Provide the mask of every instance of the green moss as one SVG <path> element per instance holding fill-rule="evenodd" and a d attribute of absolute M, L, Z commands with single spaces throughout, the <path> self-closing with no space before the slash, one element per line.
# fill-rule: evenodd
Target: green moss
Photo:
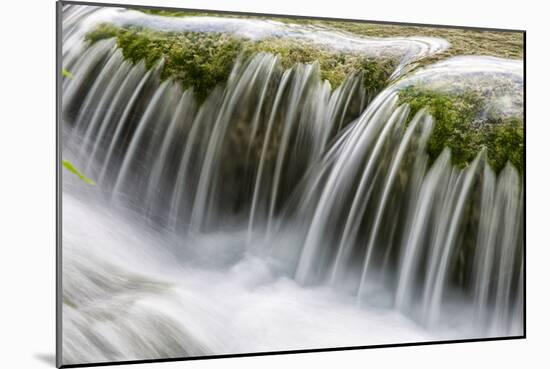
<path fill-rule="evenodd" d="M 125 58 L 135 63 L 143 60 L 148 69 L 164 58 L 164 67 L 161 74 L 162 80 L 170 77 L 181 82 L 184 88 L 193 88 L 198 99 L 202 101 L 217 84 L 226 82 L 234 62 L 240 52 L 240 41 L 225 34 L 215 34 L 192 32 L 159 32 L 138 27 L 122 28 L 104 24 L 86 35 L 86 39 L 92 43 L 102 39 L 115 38 Z"/>
<path fill-rule="evenodd" d="M 267 19 L 286 23 L 299 24 L 326 28 L 343 31 L 362 36 L 373 37 L 411 37 L 415 36 L 434 37 L 446 39 L 450 43 L 450 47 L 442 53 L 432 56 L 427 62 L 432 62 L 456 55 L 487 55 L 508 58 L 523 58 L 523 32 L 488 31 L 435 27 L 385 24 L 351 21 L 322 20 L 301 18 L 254 16 L 248 16 L 237 14 L 231 14 L 211 12 L 152 10 L 142 10 L 143 12 L 151 14 L 176 17 L 191 16 L 201 16 Z"/>
<path fill-rule="evenodd" d="M 164 16 L 176 17 L 197 16 L 209 16 L 209 14 L 204 12 L 181 10 L 177 10 L 155 9 L 137 9 L 140 11 L 146 14 Z"/>
<path fill-rule="evenodd" d="M 511 118 L 491 125 L 489 129 L 483 129 L 483 138 L 490 154 L 490 163 L 496 168 L 502 168 L 508 161 L 518 169 L 523 174 L 524 152 L 524 127 L 523 120 L 518 118 Z"/>
<path fill-rule="evenodd" d="M 364 80 L 364 84 L 368 93 L 372 96 L 383 89 L 392 72 L 394 71 L 397 66 L 396 60 L 390 58 L 373 60 L 364 57 L 359 63 L 357 69 L 363 72 Z"/>
<path fill-rule="evenodd" d="M 365 87 L 371 96 L 383 88 L 396 65 L 396 59 L 371 58 L 353 53 L 342 53 L 298 40 L 275 38 L 254 41 L 223 33 L 185 32 L 163 32 L 137 27 L 124 28 L 103 24 L 85 36 L 90 43 L 109 38 L 115 38 L 125 57 L 135 63 L 143 60 L 149 69 L 163 58 L 164 66 L 161 76 L 164 80 L 169 77 L 181 82 L 184 88 L 193 88 L 198 99 L 203 101 L 216 85 L 226 82 L 236 59 L 240 56 L 249 57 L 259 52 L 267 52 L 280 55 L 283 67 L 289 68 L 298 63 L 319 62 L 321 78 L 328 80 L 334 88 L 341 84 L 348 75 L 358 71 L 363 72 Z M 400 92 L 401 102 L 409 103 L 413 113 L 426 106 L 437 122 L 428 145 L 428 153 L 434 160 L 446 146 L 452 150 L 454 164 L 464 166 L 473 160 L 482 147 L 487 147 L 489 163 L 498 172 L 508 161 L 523 171 L 523 123 L 521 119 L 508 119 L 504 121 L 489 121 L 477 128 L 472 124 L 478 117 L 483 105 L 480 94 L 471 91 L 458 95 L 446 94 L 410 87 Z M 517 48 L 521 43 L 518 38 L 519 33 L 498 33 L 419 27 L 380 25 L 374 24 L 291 19 L 295 22 L 330 27 L 368 36 L 405 36 L 419 35 L 450 38 L 454 49 L 436 57 L 448 56 L 455 52 L 496 54 L 500 56 L 517 57 L 522 55 Z M 487 49 L 487 45 L 508 45 L 497 53 Z M 179 16 L 207 14 L 183 12 Z M 162 15 L 163 11 L 148 11 Z"/>
<path fill-rule="evenodd" d="M 498 172 L 509 162 L 523 173 L 523 137 L 524 133 L 523 122 L 520 118 L 512 118 L 496 121 L 487 121 L 477 127 L 473 124 L 477 119 L 483 107 L 483 97 L 472 91 L 467 91 L 459 95 L 447 94 L 414 87 L 409 87 L 399 92 L 400 103 L 408 103 L 411 108 L 411 116 L 421 109 L 426 107 L 435 120 L 434 130 L 428 142 L 427 151 L 432 161 L 436 159 L 446 146 L 451 150 L 453 164 L 463 167 L 472 161 L 483 147 L 487 147 L 487 154 L 489 163 L 494 170 Z"/>
<path fill-rule="evenodd" d="M 362 71 L 364 75 L 365 87 L 373 93 L 378 92 L 386 83 L 397 63 L 396 59 L 370 58 L 359 54 L 337 52 L 301 41 L 276 38 L 256 41 L 237 37 L 226 33 L 180 32 L 162 32 L 136 27 L 122 28 L 104 24 L 87 34 L 86 38 L 90 43 L 109 38 L 115 38 L 125 57 L 135 63 L 143 60 L 149 69 L 163 57 L 165 63 L 161 78 L 171 77 L 181 82 L 184 88 L 193 88 L 198 99 L 202 101 L 215 86 L 226 81 L 236 60 L 240 56 L 249 57 L 259 52 L 268 52 L 280 55 L 283 67 L 289 68 L 298 63 L 306 63 L 319 62 L 321 78 L 328 80 L 334 88 L 341 84 L 346 76 L 356 71 Z"/>
<path fill-rule="evenodd" d="M 389 77 L 394 70 L 397 64 L 397 60 L 390 58 L 371 58 L 360 54 L 335 52 L 318 45 L 312 45 L 302 41 L 297 40 L 279 39 L 268 39 L 263 41 L 253 42 L 248 42 L 244 44 L 244 55 L 251 55 L 258 52 L 266 52 L 280 55 L 283 68 L 289 68 L 298 63 L 308 63 L 319 62 L 321 78 L 330 82 L 333 88 L 339 86 L 345 79 L 349 75 L 355 72 L 363 72 L 365 88 L 371 90 L 380 91 L 386 84 Z"/>
<path fill-rule="evenodd" d="M 460 55 L 487 55 L 506 58 L 523 58 L 523 32 L 504 32 L 469 30 L 464 29 L 386 24 L 380 24 L 357 22 L 325 21 L 317 21 L 313 20 L 311 23 L 360 35 L 370 37 L 433 37 L 445 39 L 450 43 L 450 47 L 443 52 L 432 56 L 428 62 L 432 62 L 453 56 Z"/>

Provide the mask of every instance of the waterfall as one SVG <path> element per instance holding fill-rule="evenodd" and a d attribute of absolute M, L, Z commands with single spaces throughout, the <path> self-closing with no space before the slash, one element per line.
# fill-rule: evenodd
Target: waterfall
<path fill-rule="evenodd" d="M 212 90 L 203 102 L 197 101 L 192 89 L 184 90 L 177 81 L 161 78 L 163 61 L 148 69 L 143 62 L 133 64 L 125 59 L 113 40 L 103 40 L 90 45 L 75 42 L 83 35 L 72 23 L 90 14 L 69 8 L 67 21 L 70 26 L 63 38 L 73 45 L 63 52 L 63 63 L 75 77 L 62 81 L 62 114 L 63 154 L 97 183 L 94 193 L 109 207 L 133 210 L 157 232 L 173 235 L 179 241 L 227 232 L 243 232 L 244 252 L 267 260 L 281 273 L 305 288 L 326 286 L 352 299 L 359 310 L 372 305 L 399 311 L 427 329 L 435 329 L 452 319 L 457 308 L 469 318 L 475 336 L 520 335 L 523 330 L 523 189 L 522 176 L 510 164 L 497 174 L 490 166 L 484 149 L 465 169 L 453 166 L 451 153 L 447 148 L 434 160 L 426 152 L 432 129 L 437 123 L 425 109 L 412 115 L 409 106 L 399 104 L 397 84 L 390 84 L 374 97 L 366 93 L 363 74 L 353 73 L 336 89 L 321 78 L 319 64 L 299 64 L 285 70 L 278 56 L 264 52 L 235 62 L 229 79 Z M 77 185 L 64 177 L 64 190 L 76 194 L 93 191 Z"/>
<path fill-rule="evenodd" d="M 87 63 L 75 62 L 73 69 L 76 77 L 67 84 L 64 95 L 64 119 L 75 123 L 68 124 L 70 139 L 68 146 L 78 147 L 77 163 L 87 170 L 98 182 L 101 188 L 119 201 L 125 201 L 147 210 L 153 219 L 177 229 L 184 228 L 198 232 L 220 226 L 219 219 L 228 213 L 240 220 L 247 218 L 251 227 L 259 223 L 268 228 L 272 226 L 290 194 L 314 162 L 320 159 L 331 139 L 362 111 L 367 103 L 361 75 L 350 75 L 343 85 L 332 91 L 328 83 L 320 80 L 318 64 L 301 65 L 284 72 L 276 55 L 260 54 L 236 66 L 223 91 L 214 91 L 198 109 L 191 91 L 182 91 L 176 82 L 160 80 L 161 64 L 148 72 L 142 64 L 129 65 L 110 40 L 91 45 L 86 55 Z M 84 97 L 80 96 L 85 89 L 89 93 Z M 289 160 L 297 156 L 301 160 Z"/>

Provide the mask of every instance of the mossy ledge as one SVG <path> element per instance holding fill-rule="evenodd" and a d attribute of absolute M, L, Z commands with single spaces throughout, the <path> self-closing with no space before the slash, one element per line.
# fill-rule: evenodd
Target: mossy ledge
<path fill-rule="evenodd" d="M 150 68 L 163 57 L 165 62 L 161 78 L 172 78 L 182 83 L 184 88 L 193 88 L 198 99 L 202 101 L 215 86 L 226 81 L 234 64 L 238 57 L 249 57 L 259 52 L 268 52 L 280 55 L 283 67 L 289 68 L 298 63 L 311 63 L 317 61 L 320 67 L 321 78 L 328 80 L 333 88 L 339 86 L 349 74 L 358 71 L 363 72 L 365 87 L 371 96 L 383 88 L 397 64 L 396 58 L 373 58 L 359 54 L 335 52 L 317 45 L 311 45 L 298 40 L 271 38 L 260 40 L 251 40 L 224 33 L 186 32 L 163 32 L 134 26 L 125 28 L 106 24 L 102 24 L 86 35 L 86 40 L 92 43 L 109 38 L 115 38 L 125 57 L 135 63 L 144 60 L 147 67 Z"/>
<path fill-rule="evenodd" d="M 147 67 L 151 68 L 163 57 L 165 62 L 161 78 L 172 78 L 180 82 L 184 88 L 193 88 L 198 101 L 203 101 L 214 88 L 227 80 L 233 66 L 238 57 L 249 57 L 258 52 L 268 52 L 280 55 L 283 67 L 289 68 L 298 63 L 311 63 L 317 61 L 320 67 L 321 78 L 328 80 L 335 89 L 348 75 L 356 71 L 363 71 L 365 87 L 371 96 L 383 89 L 398 60 L 390 58 L 372 58 L 359 54 L 335 52 L 321 47 L 294 40 L 272 38 L 263 40 L 251 40 L 224 33 L 184 32 L 164 32 L 138 27 L 119 27 L 103 23 L 85 36 L 90 43 L 109 38 L 115 38 L 125 57 L 135 63 L 144 60 Z M 413 114 L 425 106 L 437 121 L 428 144 L 428 153 L 434 161 L 445 147 L 450 147 L 454 164 L 463 167 L 473 160 L 482 147 L 486 147 L 489 163 L 498 173 L 508 161 L 523 173 L 523 120 L 519 118 L 491 119 L 478 126 L 474 124 L 483 106 L 482 96 L 477 92 L 467 90 L 459 95 L 439 92 L 412 86 L 399 91 L 400 103 L 409 103 Z"/>
<path fill-rule="evenodd" d="M 517 117 L 485 120 L 479 124 L 475 124 L 484 106 L 483 97 L 475 91 L 466 90 L 459 94 L 443 93 L 416 87 L 410 86 L 398 92 L 400 103 L 408 103 L 411 109 L 411 117 L 422 108 L 427 108 L 435 121 L 434 129 L 428 143 L 427 150 L 432 162 L 436 159 L 446 146 L 451 150 L 453 164 L 462 167 L 467 166 L 476 156 L 484 146 L 487 150 L 487 156 L 489 164 L 496 172 L 500 172 L 509 161 L 514 166 L 523 174 L 524 130 L 523 118 Z"/>
<path fill-rule="evenodd" d="M 332 20 L 325 20 L 302 18 L 295 18 L 280 16 L 265 16 L 261 15 L 251 16 L 237 14 L 214 12 L 179 10 L 138 9 L 146 14 L 171 17 L 205 16 L 212 17 L 265 19 L 280 22 L 327 28 L 333 30 L 342 31 L 361 36 L 386 38 L 391 37 L 433 37 L 446 39 L 450 43 L 450 47 L 443 52 L 434 55 L 421 62 L 423 66 L 455 55 L 486 55 L 505 58 L 523 59 L 523 32 L 513 31 L 500 31 L 465 29 L 450 27 L 417 26 L 404 24 L 386 24 L 367 22 Z"/>

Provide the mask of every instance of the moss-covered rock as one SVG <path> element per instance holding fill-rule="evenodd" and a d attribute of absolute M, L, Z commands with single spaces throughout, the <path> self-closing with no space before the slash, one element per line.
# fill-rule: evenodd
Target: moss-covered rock
<path fill-rule="evenodd" d="M 202 16 L 236 18 L 249 18 L 274 20 L 280 22 L 312 26 L 347 32 L 356 35 L 371 37 L 416 37 L 420 36 L 442 38 L 450 42 L 450 47 L 442 53 L 436 54 L 421 63 L 427 64 L 453 56 L 460 55 L 488 55 L 509 58 L 523 58 L 523 32 L 509 31 L 499 31 L 464 29 L 449 27 L 416 26 L 404 24 L 386 24 L 370 22 L 310 19 L 279 16 L 249 16 L 233 13 L 175 10 L 147 10 L 143 9 L 142 12 L 150 14 L 175 17 Z"/>
<path fill-rule="evenodd" d="M 166 78 L 170 77 L 181 82 L 184 88 L 193 88 L 198 99 L 202 101 L 215 86 L 226 81 L 238 56 L 249 57 L 259 52 L 268 52 L 280 55 L 283 67 L 289 68 L 298 63 L 312 63 L 317 61 L 320 66 L 321 77 L 329 81 L 334 88 L 340 85 L 348 74 L 359 71 L 364 73 L 365 88 L 373 93 L 378 91 L 385 86 L 389 77 L 397 65 L 397 60 L 393 58 L 374 58 L 354 53 L 342 53 L 298 40 L 275 38 L 260 40 L 251 40 L 224 33 L 190 32 L 161 32 L 139 27 L 120 27 L 104 24 L 87 34 L 86 38 L 90 43 L 109 38 L 115 38 L 125 57 L 135 63 L 143 59 L 149 69 L 163 57 L 165 63 L 161 77 Z"/>
<path fill-rule="evenodd" d="M 137 9 L 145 14 L 154 15 L 165 16 L 176 17 L 199 16 L 205 16 L 209 15 L 209 13 L 197 11 L 185 10 L 180 10 L 160 9 Z"/>
<path fill-rule="evenodd" d="M 524 133 L 523 120 L 519 117 L 509 117 L 498 119 L 489 119 L 479 124 L 478 120 L 481 112 L 485 109 L 484 97 L 472 90 L 466 90 L 459 94 L 443 93 L 411 86 L 399 91 L 400 103 L 408 103 L 413 115 L 419 110 L 425 107 L 434 116 L 435 124 L 433 132 L 428 142 L 427 152 L 432 160 L 436 159 L 446 146 L 451 150 L 453 163 L 458 166 L 463 167 L 472 161 L 483 147 L 486 147 L 488 160 L 492 168 L 498 172 L 509 162 L 523 173 L 523 138 Z"/>
<path fill-rule="evenodd" d="M 279 55 L 283 67 L 290 68 L 298 63 L 319 63 L 321 78 L 328 80 L 334 88 L 340 85 L 350 73 L 362 72 L 365 88 L 371 97 L 383 88 L 397 65 L 397 59 L 379 57 L 374 58 L 356 53 L 335 51 L 319 45 L 315 45 L 296 39 L 272 38 L 253 40 L 226 33 L 202 32 L 163 32 L 140 27 L 120 27 L 103 23 L 85 37 L 90 43 L 109 38 L 115 38 L 125 57 L 135 63 L 144 60 L 147 67 L 151 69 L 160 59 L 164 60 L 161 78 L 172 78 L 182 83 L 184 88 L 192 88 L 200 102 L 217 86 L 226 82 L 238 57 L 248 58 L 260 52 L 267 52 Z M 487 147 L 489 163 L 498 172 L 509 161 L 521 171 L 523 170 L 523 122 L 521 118 L 508 116 L 503 118 L 488 113 L 484 97 L 479 91 L 470 89 L 461 90 L 460 93 L 434 90 L 416 86 L 410 86 L 400 90 L 400 101 L 410 105 L 413 113 L 426 106 L 437 122 L 428 145 L 428 153 L 434 160 L 446 146 L 452 150 L 454 165 L 465 166 L 474 158 L 482 147 Z M 345 23 L 345 30 L 361 34 L 372 35 L 372 24 Z M 396 36 L 394 26 L 374 25 L 386 29 L 385 36 Z M 337 27 L 339 23 L 325 22 L 325 26 Z M 515 51 L 508 56 L 521 56 Z M 481 114 L 485 122 L 479 124 Z M 454 32 L 466 32 L 458 30 L 450 30 Z"/>
<path fill-rule="evenodd" d="M 107 38 L 115 38 L 125 58 L 135 63 L 144 60 L 146 67 L 150 68 L 163 58 L 165 63 L 160 77 L 164 79 L 169 77 L 181 82 L 184 88 L 193 88 L 198 99 L 203 100 L 212 89 L 218 84 L 226 81 L 235 60 L 239 54 L 241 46 L 239 40 L 226 34 L 213 34 L 194 32 L 159 32 L 143 28 L 132 27 L 124 28 L 104 24 L 86 35 L 86 39 L 92 43 Z"/>

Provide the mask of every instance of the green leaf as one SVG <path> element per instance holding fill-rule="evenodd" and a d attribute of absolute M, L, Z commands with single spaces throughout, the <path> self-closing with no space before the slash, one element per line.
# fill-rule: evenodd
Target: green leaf
<path fill-rule="evenodd" d="M 73 74 L 64 68 L 62 70 L 62 75 L 67 78 L 71 79 L 74 78 Z"/>
<path fill-rule="evenodd" d="M 81 180 L 90 185 L 96 186 L 94 185 L 96 185 L 94 181 L 88 178 L 78 170 L 77 170 L 71 162 L 67 160 L 62 160 L 62 163 L 64 167 L 72 173 L 79 177 Z"/>

